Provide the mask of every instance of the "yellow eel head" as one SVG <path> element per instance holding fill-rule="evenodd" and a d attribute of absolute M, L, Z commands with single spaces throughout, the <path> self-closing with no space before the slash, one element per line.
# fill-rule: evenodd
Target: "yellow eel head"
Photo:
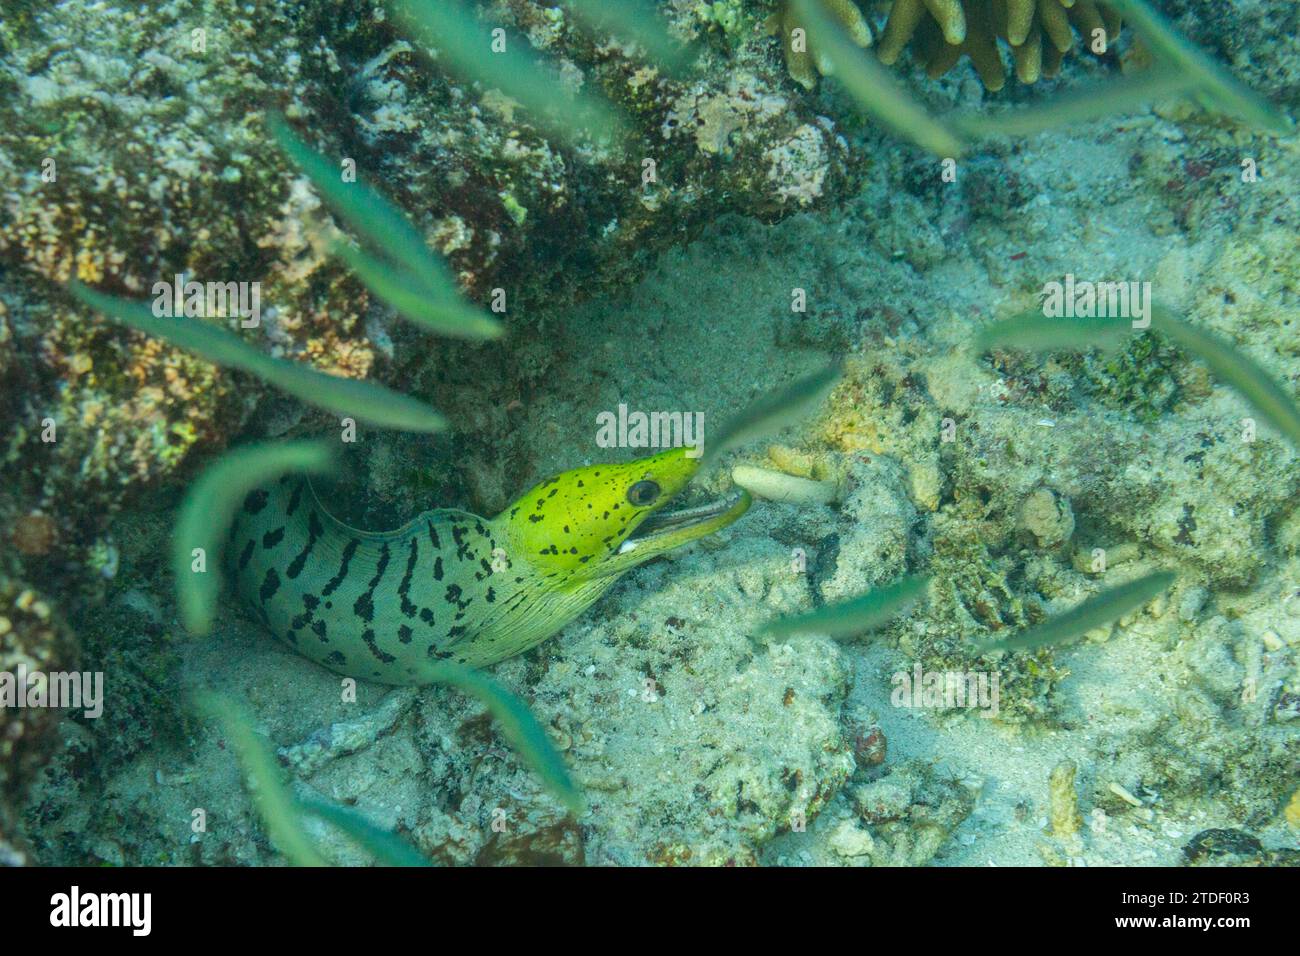
<path fill-rule="evenodd" d="M 698 469 L 700 459 L 687 456 L 685 448 L 674 448 L 656 455 L 621 464 L 599 464 L 567 471 L 535 486 L 494 519 L 494 524 L 504 526 L 505 536 L 512 546 L 511 560 L 521 557 L 530 565 L 545 573 L 558 572 L 569 580 L 588 580 L 620 573 L 651 558 L 732 524 L 752 503 L 748 493 L 695 508 L 668 512 L 662 509 L 686 486 Z"/>

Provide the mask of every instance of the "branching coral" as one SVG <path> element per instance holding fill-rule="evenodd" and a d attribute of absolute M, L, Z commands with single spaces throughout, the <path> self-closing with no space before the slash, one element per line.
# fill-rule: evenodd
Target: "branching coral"
<path fill-rule="evenodd" d="M 787 68 L 792 78 L 806 88 L 811 90 L 816 84 L 818 75 L 829 75 L 832 71 L 830 64 L 807 39 L 807 29 L 796 13 L 794 4 L 787 3 L 767 20 L 768 33 L 781 36 Z M 853 0 L 824 0 L 824 7 L 843 28 L 850 39 L 861 48 L 872 44 L 872 32 L 862 13 Z"/>
<path fill-rule="evenodd" d="M 964 55 L 970 58 L 986 89 L 1000 91 L 1006 79 L 998 44 L 999 38 L 1010 46 L 1018 79 L 1027 84 L 1057 73 L 1065 54 L 1074 46 L 1076 30 L 1093 51 L 1103 33 L 1107 46 L 1117 38 L 1121 24 L 1117 12 L 1095 0 L 892 0 L 878 46 L 879 59 L 887 65 L 894 65 L 910 42 L 933 79 L 949 71 Z M 814 87 L 818 75 L 832 72 L 815 47 L 807 44 L 805 32 L 792 3 L 786 2 L 768 21 L 769 32 L 781 34 L 789 74 L 806 89 Z M 872 30 L 853 0 L 827 0 L 825 6 L 857 45 L 865 47 L 872 43 Z"/>
<path fill-rule="evenodd" d="M 878 46 L 879 58 L 886 64 L 895 64 L 909 42 L 915 40 L 916 51 L 933 79 L 949 71 L 965 55 L 971 59 L 985 87 L 993 92 L 1002 89 L 1006 77 L 996 40 L 1004 40 L 1011 48 L 1017 77 L 1024 83 L 1033 83 L 1043 76 L 1055 76 L 1065 55 L 1074 45 L 1076 29 L 1091 49 L 1103 30 L 1107 46 L 1119 36 L 1120 20 L 1115 12 L 1093 0 L 894 0 Z"/>

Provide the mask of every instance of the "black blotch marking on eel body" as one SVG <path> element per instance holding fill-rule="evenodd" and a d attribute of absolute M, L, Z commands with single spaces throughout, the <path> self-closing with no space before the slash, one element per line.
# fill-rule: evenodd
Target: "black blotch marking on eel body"
<path fill-rule="evenodd" d="M 322 596 L 327 596 L 333 593 L 342 583 L 346 579 L 350 562 L 360 544 L 359 540 L 354 538 L 345 546 L 341 556 L 341 564 L 338 572 L 322 589 Z M 327 607 L 332 606 L 327 602 Z"/>
<path fill-rule="evenodd" d="M 426 625 L 433 626 L 435 622 L 435 619 L 432 610 L 426 607 L 421 609 L 419 613 L 420 618 Z"/>
<path fill-rule="evenodd" d="M 368 589 L 359 596 L 355 602 L 353 609 L 354 613 L 364 621 L 368 623 L 373 621 L 374 613 L 373 594 L 384 575 L 390 559 L 390 548 L 386 542 L 381 547 L 380 554 L 375 575 L 368 583 Z"/>
<path fill-rule="evenodd" d="M 466 527 L 462 527 L 453 525 L 452 532 L 456 547 L 456 556 L 458 560 L 465 560 L 473 557 L 470 547 L 465 539 L 469 529 Z"/>
<path fill-rule="evenodd" d="M 240 570 L 244 570 L 251 559 L 255 546 L 255 540 L 250 538 L 243 550 L 240 556 L 238 564 Z"/>
<path fill-rule="evenodd" d="M 280 585 L 280 580 L 278 575 L 274 568 L 269 568 L 267 571 L 259 591 L 259 596 L 262 604 L 271 599 L 278 590 Z"/>
<path fill-rule="evenodd" d="M 441 556 L 436 558 L 434 566 L 434 574 L 435 580 L 440 581 L 443 579 L 444 573 L 443 565 Z"/>
<path fill-rule="evenodd" d="M 326 661 L 336 666 L 344 666 L 347 662 L 346 657 L 340 652 L 336 650 L 327 655 Z"/>
<path fill-rule="evenodd" d="M 299 505 L 306 482 L 303 480 L 296 485 L 292 493 L 287 506 L 286 511 L 286 516 L 292 516 Z"/>
<path fill-rule="evenodd" d="M 376 642 L 374 629 L 366 629 L 362 636 L 363 641 L 375 657 L 383 663 L 388 664 L 394 662 L 396 658 L 380 649 Z"/>
<path fill-rule="evenodd" d="M 413 633 L 412 629 L 407 625 L 404 624 L 400 626 L 399 625 L 398 634 L 399 641 L 404 644 L 408 644 L 412 642 Z"/>
<path fill-rule="evenodd" d="M 485 600 L 489 603 L 494 603 L 496 598 L 494 588 L 489 587 L 486 592 L 485 596 Z"/>
<path fill-rule="evenodd" d="M 323 531 L 317 512 L 312 510 L 308 518 L 308 539 L 303 549 L 294 559 L 289 566 L 286 572 L 288 578 L 293 579 L 297 578 L 303 569 L 306 561 Z"/>
<path fill-rule="evenodd" d="M 255 515 L 264 509 L 267 503 L 269 496 L 267 491 L 263 489 L 255 489 L 246 496 L 243 505 L 244 512 L 250 515 Z"/>
<path fill-rule="evenodd" d="M 467 598 L 463 601 L 460 600 L 462 592 L 461 586 L 453 584 L 447 588 L 444 599 L 447 603 L 456 605 L 459 611 L 462 611 L 473 602 L 473 598 Z"/>
<path fill-rule="evenodd" d="M 312 623 L 314 619 L 314 613 L 320 602 L 318 597 L 306 592 L 302 597 L 304 611 L 293 619 L 291 623 L 291 628 L 296 631 Z M 323 633 L 323 623 L 318 621 L 322 629 L 319 633 Z"/>
<path fill-rule="evenodd" d="M 435 549 L 441 549 L 441 544 L 435 527 L 431 519 L 428 524 L 429 537 Z"/>
<path fill-rule="evenodd" d="M 267 532 L 263 535 L 262 542 L 262 546 L 264 550 L 270 550 L 276 547 L 284 537 L 286 529 L 283 525 L 278 528 Z"/>
<path fill-rule="evenodd" d="M 323 620 L 317 620 L 312 623 L 311 628 L 322 643 L 328 643 L 326 622 Z"/>
<path fill-rule="evenodd" d="M 413 574 L 418 560 L 418 538 L 412 537 L 410 541 L 410 547 L 407 564 L 403 577 L 399 585 L 398 590 L 403 615 L 409 618 L 414 617 L 418 610 L 417 606 L 410 601 L 408 595 L 411 586 Z"/>

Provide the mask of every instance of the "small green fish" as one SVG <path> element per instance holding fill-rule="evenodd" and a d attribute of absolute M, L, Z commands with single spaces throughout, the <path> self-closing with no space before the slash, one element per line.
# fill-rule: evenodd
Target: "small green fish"
<path fill-rule="evenodd" d="M 1131 320 L 1124 318 L 1089 318 L 1046 316 L 1040 308 L 1034 308 L 988 326 L 978 333 L 975 339 L 975 350 L 980 353 L 996 348 L 1015 349 L 1033 352 L 1048 352 L 1060 350 L 1084 350 L 1095 347 L 1107 350 L 1115 348 L 1134 332 Z"/>
<path fill-rule="evenodd" d="M 993 643 L 980 645 L 981 654 L 1002 650 L 1027 650 L 1071 640 L 1143 606 L 1168 589 L 1177 580 L 1174 572 L 1158 571 L 1101 592 L 1068 611 L 1027 630 Z"/>
<path fill-rule="evenodd" d="M 822 369 L 798 379 L 780 391 L 762 396 L 742 409 L 724 423 L 718 435 L 709 439 L 701 466 L 706 468 L 728 451 L 752 441 L 774 434 L 809 415 L 828 397 L 843 374 L 842 362 L 836 361 Z"/>
<path fill-rule="evenodd" d="M 403 316 L 433 332 L 460 338 L 496 338 L 505 333 L 500 323 L 460 298 L 450 267 L 427 247 L 420 233 L 402 212 L 362 179 L 349 182 L 340 177 L 337 164 L 311 148 L 295 134 L 282 114 L 270 113 L 265 124 L 281 148 L 307 176 L 324 201 L 377 255 L 338 239 L 331 244 L 332 253 L 342 259 L 378 298 L 382 299 Z"/>
<path fill-rule="evenodd" d="M 626 132 L 627 123 L 607 100 L 589 88 L 570 89 L 555 76 L 555 67 L 537 55 L 525 37 L 507 35 L 500 27 L 493 30 L 479 21 L 474 5 L 456 0 L 391 0 L 385 6 L 395 26 L 418 46 L 437 50 L 437 66 L 487 89 L 498 89 L 529 111 L 529 121 L 542 126 L 553 135 L 581 144 L 585 132 L 595 136 L 614 137 Z"/>
<path fill-rule="evenodd" d="M 125 325 L 186 350 L 218 366 L 244 371 L 310 404 L 381 427 L 421 432 L 439 431 L 446 427 L 445 418 L 422 402 L 371 381 L 347 378 L 319 372 L 308 364 L 274 357 L 252 346 L 232 332 L 204 320 L 186 316 L 172 318 L 156 317 L 147 302 L 110 297 L 74 280 L 68 286 L 69 293 L 89 307 Z"/>
<path fill-rule="evenodd" d="M 852 638 L 879 627 L 898 615 L 925 594 L 931 580 L 928 576 L 918 575 L 903 578 L 853 599 L 829 605 L 807 613 L 772 621 L 763 627 L 763 632 L 775 636 L 814 633 L 826 634 L 837 639 Z"/>
<path fill-rule="evenodd" d="M 428 510 L 393 532 L 355 531 L 324 511 L 305 477 L 293 475 L 249 493 L 237 515 L 226 552 L 238 590 L 265 626 L 288 646 L 337 673 L 392 684 L 427 684 L 430 661 L 483 667 L 524 652 L 556 633 L 606 592 L 624 572 L 652 558 L 731 524 L 750 507 L 748 493 L 688 510 L 662 511 L 699 470 L 700 461 L 679 448 L 623 464 L 600 464 L 567 471 L 532 488 L 492 520 L 454 509 Z"/>
<path fill-rule="evenodd" d="M 569 11 L 590 30 L 607 32 L 613 36 L 629 40 L 645 51 L 645 58 L 656 68 L 675 78 L 681 78 L 690 60 L 690 50 L 669 36 L 664 24 L 659 21 L 656 0 L 571 0 Z"/>
<path fill-rule="evenodd" d="M 1218 112 L 1243 124 L 1277 136 L 1289 136 L 1295 128 L 1292 120 L 1179 33 L 1167 18 L 1152 7 L 1148 0 L 1107 0 L 1109 4 L 1133 27 L 1156 59 L 1184 72 L 1195 80 L 1203 92 L 1202 98 Z"/>
<path fill-rule="evenodd" d="M 1156 303 L 1153 308 L 1153 324 L 1177 345 L 1187 350 L 1205 363 L 1218 379 L 1238 391 L 1267 422 L 1288 438 L 1295 448 L 1300 449 L 1300 407 L 1284 385 L 1276 380 L 1260 365 L 1222 338 L 1202 328 L 1188 324 L 1162 305 Z"/>
<path fill-rule="evenodd" d="M 1196 77 L 1177 69 L 1155 67 L 1142 73 L 1118 80 L 1101 82 L 1037 103 L 996 112 L 981 108 L 954 115 L 950 123 L 969 138 L 980 139 L 995 136 L 1030 136 L 1049 129 L 1069 127 L 1103 117 L 1138 111 L 1152 102 L 1189 91 L 1197 85 Z"/>

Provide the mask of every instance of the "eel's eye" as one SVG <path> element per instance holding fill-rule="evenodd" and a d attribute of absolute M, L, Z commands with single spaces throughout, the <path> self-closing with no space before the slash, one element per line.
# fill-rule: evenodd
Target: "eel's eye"
<path fill-rule="evenodd" d="M 660 487 L 656 482 L 649 480 L 641 480 L 631 486 L 626 495 L 628 502 L 635 506 L 644 507 L 654 502 L 660 494 Z"/>

